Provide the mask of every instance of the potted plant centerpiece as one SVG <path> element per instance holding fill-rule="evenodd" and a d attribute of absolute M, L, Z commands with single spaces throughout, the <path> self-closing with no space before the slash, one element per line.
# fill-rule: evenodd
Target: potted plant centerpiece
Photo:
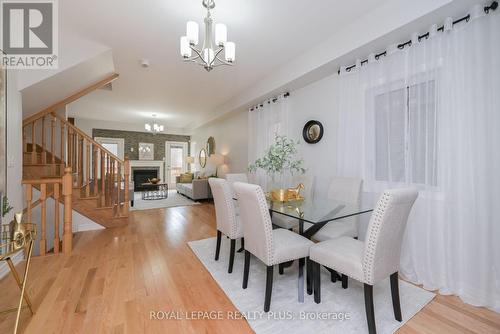
<path fill-rule="evenodd" d="M 274 142 L 265 153 L 263 157 L 259 158 L 252 164 L 250 164 L 248 168 L 249 172 L 254 172 L 258 169 L 263 169 L 272 180 L 275 186 L 270 193 L 272 199 L 276 201 L 287 201 L 287 188 L 285 184 L 287 176 L 298 174 L 304 174 L 306 170 L 303 166 L 304 163 L 302 159 L 297 158 L 299 141 L 295 141 L 284 136 L 277 135 Z"/>

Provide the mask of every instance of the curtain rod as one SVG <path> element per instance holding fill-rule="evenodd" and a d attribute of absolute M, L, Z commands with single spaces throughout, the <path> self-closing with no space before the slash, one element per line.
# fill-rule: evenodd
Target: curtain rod
<path fill-rule="evenodd" d="M 498 1 L 493 1 L 490 6 L 485 6 L 483 9 L 486 14 L 490 14 L 490 11 L 495 11 L 498 7 Z M 463 21 L 469 22 L 471 14 L 465 16 L 452 22 L 452 26 Z M 411 39 L 403 43 L 398 44 L 397 47 L 399 49 L 403 49 L 407 46 L 413 44 Z M 431 32 L 427 32 L 418 36 L 418 41 L 424 38 L 428 38 Z M 377 61 L 380 57 L 387 55 L 387 50 L 382 52 L 374 55 Z M 349 72 L 356 67 L 356 63 L 345 68 L 345 72 Z M 362 61 L 361 60 L 360 65 L 368 63 L 368 59 L 366 59 Z M 444 31 L 444 25 L 437 29 L 437 31 Z M 340 75 L 342 69 L 339 69 L 337 73 Z"/>
<path fill-rule="evenodd" d="M 281 96 L 284 98 L 286 98 L 290 96 L 290 92 L 286 92 L 284 93 L 269 99 L 254 106 L 250 108 L 249 107 L 249 111 L 253 111 L 264 107 L 264 104 L 267 100 L 267 104 L 270 104 L 271 102 L 275 103 L 279 98 Z"/>

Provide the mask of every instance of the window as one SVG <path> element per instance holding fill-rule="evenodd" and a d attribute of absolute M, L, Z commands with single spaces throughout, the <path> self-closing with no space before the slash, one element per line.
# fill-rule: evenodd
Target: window
<path fill-rule="evenodd" d="M 102 143 L 102 146 L 107 150 L 112 153 L 116 156 L 118 156 L 118 144 L 114 143 Z"/>
<path fill-rule="evenodd" d="M 124 159 L 124 139 L 122 138 L 113 138 L 95 137 L 94 140 L 98 142 L 100 144 L 106 149 L 121 159 Z"/>
<path fill-rule="evenodd" d="M 437 105 L 434 81 L 427 81 L 380 94 L 375 96 L 375 180 L 380 181 L 436 185 L 437 181 L 437 157 L 436 132 L 437 118 L 436 111 Z"/>

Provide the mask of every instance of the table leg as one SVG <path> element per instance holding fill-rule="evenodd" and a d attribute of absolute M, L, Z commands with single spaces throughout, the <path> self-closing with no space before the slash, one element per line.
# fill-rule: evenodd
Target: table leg
<path fill-rule="evenodd" d="M 31 239 L 27 257 L 26 258 L 26 263 L 25 270 L 23 278 L 21 293 L 21 296 L 19 302 L 15 325 L 14 334 L 16 334 L 18 329 L 20 315 L 22 307 L 22 304 L 24 297 L 28 274 L 30 265 L 32 252 L 33 248 L 33 239 L 32 241 Z"/>
<path fill-rule="evenodd" d="M 15 280 L 20 290 L 22 289 L 22 283 L 20 279 L 19 275 L 11 259 L 7 257 L 6 261 Z M 32 304 L 27 293 L 24 296 L 24 300 L 25 300 L 29 308 L 32 315 L 34 314 Z"/>
<path fill-rule="evenodd" d="M 298 301 L 301 303 L 305 302 L 304 301 L 304 278 L 303 269 L 304 271 L 305 258 L 300 258 L 299 261 L 299 265 L 298 284 Z"/>

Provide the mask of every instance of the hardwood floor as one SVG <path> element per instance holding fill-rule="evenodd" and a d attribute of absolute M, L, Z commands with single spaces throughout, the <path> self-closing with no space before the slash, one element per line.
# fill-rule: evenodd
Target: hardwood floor
<path fill-rule="evenodd" d="M 29 291 L 37 313 L 31 318 L 28 310 L 22 310 L 21 329 L 26 333 L 253 333 L 245 320 L 150 320 L 150 311 L 237 311 L 232 304 L 188 247 L 186 241 L 216 236 L 213 204 L 194 206 L 131 212 L 128 225 L 106 230 L 77 233 L 74 239 L 74 250 L 71 256 L 57 255 L 35 258 L 31 268 Z M 423 333 L 500 333 L 500 315 L 484 308 L 478 308 L 462 303 L 456 296 L 438 296 L 397 332 L 408 334 Z M 0 309 L 11 307 L 17 303 L 18 291 L 13 278 L 9 276 L 0 281 Z M 14 327 L 15 314 L 0 315 L 0 333 L 10 333 Z"/>

